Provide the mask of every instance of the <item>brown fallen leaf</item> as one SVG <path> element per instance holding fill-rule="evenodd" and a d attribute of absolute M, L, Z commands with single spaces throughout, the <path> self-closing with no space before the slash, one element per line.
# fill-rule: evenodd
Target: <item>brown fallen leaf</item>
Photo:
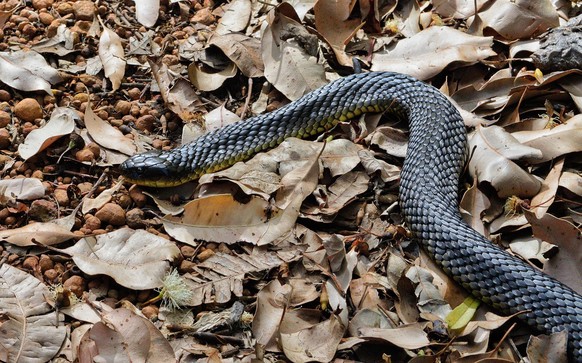
<path fill-rule="evenodd" d="M 112 30 L 102 24 L 102 32 L 99 41 L 99 48 L 98 53 L 105 72 L 105 76 L 112 82 L 112 91 L 116 90 L 121 86 L 121 82 L 124 76 L 126 64 L 124 51 L 124 47 L 121 43 L 121 38 Z"/>
<path fill-rule="evenodd" d="M 568 334 L 567 330 L 548 335 L 531 336 L 528 342 L 527 349 L 527 356 L 532 362 L 549 363 L 568 363 L 567 348 Z"/>
<path fill-rule="evenodd" d="M 73 109 L 65 107 L 58 107 L 53 110 L 50 119 L 44 126 L 29 133 L 23 143 L 18 146 L 18 151 L 21 157 L 26 160 L 35 155 L 39 152 L 45 149 L 64 135 L 68 135 L 74 131 L 75 127 L 75 120 L 79 118 L 78 114 Z"/>
<path fill-rule="evenodd" d="M 31 223 L 22 227 L 0 231 L 0 240 L 22 247 L 39 245 L 51 246 L 76 238 L 80 236 L 70 231 L 72 230 L 75 220 L 75 215 L 74 213 L 69 216 L 48 222 L 41 222 Z"/>
<path fill-rule="evenodd" d="M 84 119 L 85 125 L 89 134 L 93 140 L 102 146 L 109 149 L 118 151 L 126 155 L 134 155 L 137 149 L 133 141 L 123 135 L 123 133 L 99 117 L 91 108 L 91 103 L 87 101 L 87 106 L 85 110 Z"/>
<path fill-rule="evenodd" d="M 43 185 L 41 180 L 36 178 L 22 178 L 20 179 L 16 179 L 0 180 L 0 200 L 4 201 L 7 200 L 33 200 L 41 198 L 45 195 L 45 188 Z"/>

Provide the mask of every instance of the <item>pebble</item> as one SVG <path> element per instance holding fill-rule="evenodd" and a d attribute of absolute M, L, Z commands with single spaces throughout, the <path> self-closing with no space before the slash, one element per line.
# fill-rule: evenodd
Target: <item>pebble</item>
<path fill-rule="evenodd" d="M 95 215 L 101 222 L 106 224 L 110 224 L 114 226 L 120 226 L 126 224 L 126 218 L 125 211 L 118 205 L 114 203 L 106 203 Z"/>
<path fill-rule="evenodd" d="M 41 256 L 39 260 L 39 265 L 40 269 L 43 273 L 53 268 L 54 267 L 54 263 L 53 262 L 48 255 L 41 255 Z"/>
<path fill-rule="evenodd" d="M 22 266 L 25 270 L 26 269 L 33 271 L 36 270 L 39 263 L 39 258 L 36 256 L 30 256 L 24 259 Z"/>
<path fill-rule="evenodd" d="M 52 6 L 54 2 L 54 0 L 32 0 L 32 6 L 37 10 L 46 9 Z"/>
<path fill-rule="evenodd" d="M 117 102 L 115 106 L 115 111 L 116 111 L 122 115 L 128 115 L 131 109 L 132 104 L 131 103 L 131 102 L 123 100 L 121 100 Z"/>
<path fill-rule="evenodd" d="M 35 99 L 31 98 L 25 98 L 16 104 L 14 108 L 14 112 L 17 117 L 26 122 L 32 122 L 36 119 L 42 118 L 43 114 L 42 109 L 40 105 Z"/>
<path fill-rule="evenodd" d="M 69 277 L 63 284 L 63 287 L 67 289 L 73 293 L 78 297 L 82 297 L 83 293 L 86 289 L 87 284 L 84 278 L 80 276 L 76 275 Z"/>
<path fill-rule="evenodd" d="M 39 199 L 32 202 L 29 210 L 28 214 L 31 219 L 43 222 L 47 222 L 56 218 L 57 218 L 57 210 L 56 203 L 46 200 Z"/>
<path fill-rule="evenodd" d="M 204 25 L 209 25 L 213 24 L 216 20 L 216 18 L 212 14 L 212 10 L 209 8 L 205 8 L 198 10 L 195 14 L 190 20 L 193 23 L 200 23 Z"/>
<path fill-rule="evenodd" d="M 126 222 L 129 227 L 135 229 L 140 229 L 145 227 L 145 225 L 143 221 L 144 216 L 144 212 L 139 208 L 135 208 L 130 210 L 126 213 Z"/>
<path fill-rule="evenodd" d="M 195 255 L 196 251 L 197 250 L 193 247 L 189 245 L 185 245 L 180 248 L 183 257 L 187 259 L 191 258 Z"/>
<path fill-rule="evenodd" d="M 0 111 L 0 128 L 3 128 L 9 125 L 11 121 L 11 116 L 8 112 L 2 111 Z"/>
<path fill-rule="evenodd" d="M 144 316 L 149 319 L 152 320 L 156 319 L 158 315 L 159 311 L 159 309 L 154 305 L 148 305 L 148 306 L 143 307 L 141 311 Z"/>
<path fill-rule="evenodd" d="M 58 271 L 53 268 L 46 270 L 43 274 L 45 278 L 48 282 L 55 282 L 59 275 Z"/>
<path fill-rule="evenodd" d="M 59 206 L 64 207 L 65 207 L 69 206 L 70 200 L 66 189 L 56 189 L 54 192 L 54 196 Z"/>
<path fill-rule="evenodd" d="M 75 159 L 78 161 L 84 162 L 82 161 L 89 162 L 95 160 L 95 156 L 93 152 L 89 149 L 87 148 L 83 148 L 75 153 Z"/>
<path fill-rule="evenodd" d="M 96 7 L 92 1 L 82 0 L 83 1 L 78 1 L 73 4 L 73 10 L 76 20 L 85 20 L 89 21 L 93 20 L 93 18 L 96 12 Z"/>
<path fill-rule="evenodd" d="M 138 130 L 151 132 L 154 130 L 154 126 L 156 122 L 156 118 L 150 115 L 145 115 L 140 117 L 136 120 L 136 121 L 135 125 Z"/>
<path fill-rule="evenodd" d="M 133 200 L 137 207 L 144 207 L 147 201 L 147 196 L 145 195 L 140 187 L 134 185 L 130 188 L 129 193 L 130 196 L 132 200 Z"/>
<path fill-rule="evenodd" d="M 198 260 L 200 261 L 204 261 L 211 257 L 215 255 L 215 253 L 213 250 L 209 249 L 205 249 L 205 250 L 200 252 L 197 256 Z"/>
<path fill-rule="evenodd" d="M 197 265 L 198 264 L 188 260 L 184 260 L 180 263 L 179 270 L 180 272 L 185 273 L 191 272 L 195 271 L 195 269 Z"/>
<path fill-rule="evenodd" d="M 55 19 L 50 13 L 46 12 L 41 12 L 39 15 L 39 19 L 41 23 L 47 26 L 51 24 Z"/>
<path fill-rule="evenodd" d="M 101 220 L 98 218 L 92 215 L 88 215 L 83 226 L 83 228 L 85 228 L 92 232 L 93 231 L 100 228 L 101 226 Z"/>
<path fill-rule="evenodd" d="M 11 100 L 11 98 L 12 98 L 10 94 L 7 90 L 1 89 L 0 90 L 0 101 L 6 102 L 7 101 Z"/>
<path fill-rule="evenodd" d="M 10 134 L 6 128 L 1 128 L 0 131 L 0 149 L 8 149 L 11 144 L 11 139 Z"/>

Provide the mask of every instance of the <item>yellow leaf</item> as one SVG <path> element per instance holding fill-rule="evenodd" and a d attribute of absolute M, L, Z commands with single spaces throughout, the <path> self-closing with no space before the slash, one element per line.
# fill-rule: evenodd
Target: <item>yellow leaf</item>
<path fill-rule="evenodd" d="M 465 300 L 452 311 L 447 315 L 446 320 L 450 330 L 457 331 L 463 329 L 471 320 L 480 304 L 480 301 L 469 295 Z"/>

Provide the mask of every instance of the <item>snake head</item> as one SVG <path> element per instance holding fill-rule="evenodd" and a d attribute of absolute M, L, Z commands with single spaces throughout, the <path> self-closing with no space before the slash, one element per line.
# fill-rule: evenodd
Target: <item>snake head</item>
<path fill-rule="evenodd" d="M 148 186 L 169 186 L 167 181 L 172 179 L 172 168 L 168 166 L 168 162 L 166 158 L 162 156 L 161 152 L 157 150 L 153 150 L 144 153 L 132 156 L 123 162 L 120 166 L 120 171 L 124 178 L 128 181 L 136 184 Z"/>

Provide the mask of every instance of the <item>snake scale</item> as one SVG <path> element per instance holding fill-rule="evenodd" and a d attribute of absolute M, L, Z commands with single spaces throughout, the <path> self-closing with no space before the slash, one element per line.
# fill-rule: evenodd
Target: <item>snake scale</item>
<path fill-rule="evenodd" d="M 160 186 L 177 185 L 196 178 L 205 173 L 222 169 L 240 161 L 249 159 L 258 152 L 275 147 L 288 137 L 306 137 L 324 132 L 339 122 L 351 119 L 365 112 L 390 112 L 408 121 L 410 130 L 409 146 L 402 170 L 399 194 L 401 208 L 413 235 L 447 274 L 480 300 L 507 315 L 521 312 L 518 317 L 536 331 L 547 334 L 568 329 L 568 357 L 573 361 L 582 362 L 582 297 L 573 290 L 492 244 L 462 220 L 458 206 L 458 182 L 467 155 L 467 138 L 464 123 L 456 108 L 435 88 L 405 75 L 385 72 L 372 72 L 348 76 L 332 82 L 273 112 L 232 124 L 204 135 L 191 143 L 167 152 L 154 151 L 133 156 L 121 165 L 122 173 L 127 180 L 141 185 Z"/>

